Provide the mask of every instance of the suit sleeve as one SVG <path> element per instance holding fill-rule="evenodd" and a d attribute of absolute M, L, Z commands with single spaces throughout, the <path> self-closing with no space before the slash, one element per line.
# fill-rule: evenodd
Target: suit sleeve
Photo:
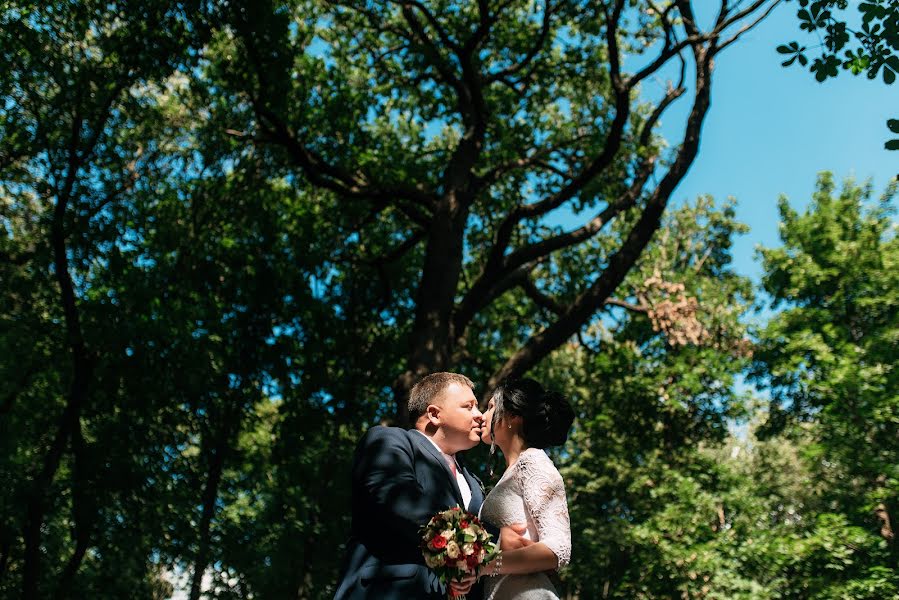
<path fill-rule="evenodd" d="M 373 427 L 364 437 L 359 447 L 354 472 L 358 492 L 365 496 L 366 514 L 362 518 L 371 520 L 364 528 L 371 530 L 376 529 L 382 531 L 396 543 L 418 545 L 420 528 L 431 518 L 430 502 L 425 502 L 424 491 L 415 476 L 413 450 L 411 444 L 403 431 L 384 427 Z"/>

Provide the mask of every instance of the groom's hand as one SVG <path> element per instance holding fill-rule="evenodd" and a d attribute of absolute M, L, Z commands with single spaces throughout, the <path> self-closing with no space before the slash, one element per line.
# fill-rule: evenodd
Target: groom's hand
<path fill-rule="evenodd" d="M 469 575 L 464 577 L 461 582 L 453 581 L 450 582 L 450 594 L 452 597 L 463 596 L 469 593 L 476 579 L 476 575 Z"/>
<path fill-rule="evenodd" d="M 505 551 L 513 550 L 526 547 L 534 543 L 533 541 L 523 537 L 523 535 L 527 530 L 527 524 L 511 524 L 500 529 L 500 548 Z"/>

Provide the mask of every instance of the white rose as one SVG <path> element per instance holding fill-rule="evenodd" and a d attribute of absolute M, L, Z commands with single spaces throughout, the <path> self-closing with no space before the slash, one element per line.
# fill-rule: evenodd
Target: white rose
<path fill-rule="evenodd" d="M 462 552 L 464 556 L 469 556 L 474 554 L 474 548 L 473 544 L 469 543 L 463 544 L 462 551 Z"/>
<path fill-rule="evenodd" d="M 460 549 L 457 543 L 453 539 L 447 543 L 446 550 L 447 556 L 454 559 L 458 557 L 460 553 Z"/>
<path fill-rule="evenodd" d="M 443 560 L 441 556 L 437 555 L 425 555 L 425 561 L 428 567 L 433 568 L 439 567 L 443 564 Z"/>

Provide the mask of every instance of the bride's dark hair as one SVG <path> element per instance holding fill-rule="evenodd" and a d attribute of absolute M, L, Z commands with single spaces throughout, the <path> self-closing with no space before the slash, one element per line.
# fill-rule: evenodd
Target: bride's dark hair
<path fill-rule="evenodd" d="M 564 444 L 574 419 L 574 412 L 566 398 L 561 393 L 545 390 L 536 380 L 524 378 L 502 384 L 495 390 L 492 397 L 495 408 L 491 425 L 493 430 L 504 415 L 521 416 L 523 420 L 522 434 L 525 442 L 529 447 L 545 448 Z"/>

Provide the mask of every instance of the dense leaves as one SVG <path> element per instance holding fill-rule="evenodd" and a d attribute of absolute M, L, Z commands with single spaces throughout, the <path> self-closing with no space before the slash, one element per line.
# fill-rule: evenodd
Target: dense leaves
<path fill-rule="evenodd" d="M 732 237 L 743 231 L 730 204 L 719 207 L 706 197 L 671 211 L 669 197 L 695 158 L 711 95 L 713 59 L 764 13 L 764 2 L 722 13 L 712 30 L 698 30 L 690 3 L 376 3 L 299 1 L 259 3 L 11 2 L 0 16 L 0 357 L 0 596 L 30 598 L 166 598 L 177 592 L 192 598 L 330 598 L 348 528 L 348 469 L 354 442 L 369 425 L 398 417 L 403 392 L 420 372 L 446 368 L 469 373 L 485 394 L 496 380 L 528 371 L 573 395 L 580 414 L 571 444 L 558 457 L 570 486 L 578 556 L 564 584 L 585 597 L 752 596 L 758 590 L 796 589 L 791 597 L 889 592 L 891 549 L 878 529 L 896 511 L 892 405 L 881 401 L 896 384 L 886 358 L 894 348 L 891 295 L 894 242 L 881 212 L 878 237 L 848 216 L 835 238 L 862 232 L 847 271 L 864 266 L 881 277 L 827 284 L 852 297 L 853 325 L 843 332 L 844 315 L 825 302 L 801 330 L 774 323 L 753 361 L 771 371 L 776 400 L 801 390 L 790 414 L 809 428 L 731 456 L 729 428 L 753 407 L 735 385 L 753 350 L 743 320 L 753 289 L 729 265 Z M 668 144 L 654 133 L 658 118 L 691 88 L 685 138 Z M 852 359 L 790 363 L 791 351 L 821 335 Z M 646 104 L 636 98 L 662 68 L 683 61 L 694 82 L 673 81 Z M 770 293 L 804 277 L 770 253 Z M 881 444 L 859 463 L 847 459 L 853 444 Z M 847 401 L 859 402 L 873 429 L 857 427 Z M 803 219 L 785 215 L 785 227 L 802 240 Z M 795 510 L 808 508 L 807 527 L 793 530 Z"/>
<path fill-rule="evenodd" d="M 895 369 L 899 336 L 899 283 L 896 266 L 899 261 L 899 245 L 894 217 L 895 182 L 877 202 L 872 202 L 872 189 L 847 182 L 838 193 L 829 173 L 821 176 L 810 208 L 802 215 L 791 209 L 785 200 L 781 203 L 783 248 L 761 250 L 766 269 L 764 285 L 774 302 L 785 307 L 761 333 L 755 360 L 755 376 L 771 388 L 773 402 L 766 430 L 793 432 L 812 422 L 810 460 L 814 474 L 826 483 L 819 503 L 834 515 L 821 517 L 831 523 L 854 528 L 882 542 L 861 564 L 890 570 L 898 565 L 894 525 L 899 503 L 899 376 Z"/>

